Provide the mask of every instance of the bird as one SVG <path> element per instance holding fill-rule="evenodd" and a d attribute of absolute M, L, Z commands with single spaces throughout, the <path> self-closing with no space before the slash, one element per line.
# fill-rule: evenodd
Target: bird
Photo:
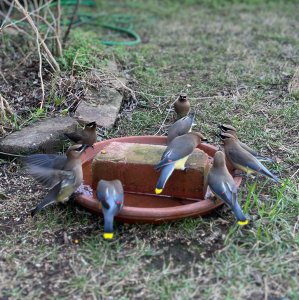
<path fill-rule="evenodd" d="M 27 156 L 23 159 L 28 173 L 36 179 L 40 183 L 50 189 L 46 196 L 31 212 L 32 217 L 37 213 L 47 206 L 53 203 L 58 202 L 62 203 L 67 201 L 80 185 L 83 179 L 81 156 L 87 145 L 74 145 L 69 147 L 65 155 L 47 154 L 35 154 Z"/>
<path fill-rule="evenodd" d="M 250 153 L 260 161 L 264 161 L 274 163 L 273 159 L 259 155 L 257 152 L 244 143 L 240 141 L 236 133 L 236 129 L 233 126 L 225 124 L 221 124 L 217 126 L 224 132 L 228 133 L 232 135 L 239 140 L 238 141 L 238 142 L 241 147 Z"/>
<path fill-rule="evenodd" d="M 184 117 L 189 114 L 190 108 L 190 103 L 187 97 L 187 94 L 181 93 L 178 98 L 174 103 L 174 108 L 176 113 L 179 119 L 180 118 Z"/>
<path fill-rule="evenodd" d="M 234 168 L 244 171 L 247 173 L 258 173 L 263 175 L 267 177 L 276 182 L 280 182 L 279 178 L 274 175 L 255 157 L 250 153 L 241 147 L 239 143 L 237 138 L 232 135 L 228 133 L 220 133 L 220 137 L 224 144 L 224 151 L 228 161 L 232 164 Z"/>
<path fill-rule="evenodd" d="M 229 172 L 226 166 L 225 159 L 225 154 L 221 151 L 217 151 L 214 156 L 213 164 L 209 171 L 208 176 L 208 185 L 213 193 L 214 193 L 216 197 L 224 201 L 232 210 L 237 220 L 239 225 L 245 225 L 249 223 L 241 208 L 237 200 L 237 187 L 234 180 L 232 176 Z"/>
<path fill-rule="evenodd" d="M 178 120 L 169 128 L 167 138 L 167 144 L 169 144 L 175 137 L 180 136 L 189 132 L 191 132 L 193 124 L 194 125 L 195 125 L 194 121 L 195 115 L 193 114 L 188 115 L 190 116 L 186 116 Z"/>
<path fill-rule="evenodd" d="M 96 193 L 97 197 L 101 204 L 104 217 L 104 233 L 103 235 L 104 239 L 113 239 L 113 225 L 114 217 L 120 212 L 123 207 L 124 201 L 124 193 L 122 184 L 120 180 L 114 180 L 110 181 L 104 180 L 100 180 L 97 185 Z"/>
<path fill-rule="evenodd" d="M 185 164 L 188 158 L 196 147 L 203 141 L 208 141 L 201 133 L 197 132 L 192 132 L 177 137 L 173 139 L 167 147 L 163 154 L 160 162 L 154 166 L 155 170 L 162 170 L 156 186 L 155 191 L 156 194 L 160 194 L 163 190 L 164 186 L 174 170 L 174 169 L 178 169 L 185 170 Z"/>
<path fill-rule="evenodd" d="M 97 140 L 96 127 L 96 122 L 92 121 L 94 122 L 87 123 L 82 131 L 82 129 L 81 129 L 71 133 L 64 133 L 65 136 L 73 142 L 77 144 L 85 144 L 91 147 L 93 147 L 93 145 L 96 141 Z"/>

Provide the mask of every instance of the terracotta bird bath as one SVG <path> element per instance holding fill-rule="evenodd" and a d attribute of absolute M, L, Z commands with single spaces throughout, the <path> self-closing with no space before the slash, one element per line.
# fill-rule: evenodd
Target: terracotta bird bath
<path fill-rule="evenodd" d="M 132 182 L 131 169 L 127 169 L 123 173 L 121 169 L 127 167 L 122 164 L 118 164 L 116 160 L 115 164 L 118 169 L 117 172 L 124 178 L 113 178 L 106 172 L 102 174 L 96 174 L 102 179 L 110 180 L 115 179 L 120 179 L 124 185 L 125 196 L 124 207 L 116 219 L 128 223 L 161 223 L 167 221 L 176 220 L 188 217 L 193 217 L 205 215 L 211 212 L 223 204 L 223 202 L 218 200 L 215 202 L 209 199 L 204 199 L 203 191 L 191 197 L 178 193 L 180 197 L 165 194 L 159 195 L 155 195 L 154 191 L 155 187 L 153 184 L 151 192 L 147 191 L 143 193 L 141 185 L 138 192 L 130 190 L 128 181 Z M 88 148 L 82 156 L 82 161 L 84 181 L 84 185 L 90 186 L 90 193 L 83 193 L 76 196 L 76 202 L 93 213 L 101 215 L 101 208 L 95 194 L 96 185 L 99 178 L 92 174 L 92 163 L 94 158 L 100 153 L 104 153 L 111 143 L 128 143 L 154 145 L 166 145 L 166 137 L 162 136 L 132 136 L 107 140 L 100 142 L 94 144 L 94 148 Z M 156 182 L 160 174 L 151 167 L 146 170 L 142 165 L 135 164 L 132 168 L 136 174 L 140 174 L 136 180 L 143 180 L 145 185 L 152 181 Z M 183 179 L 190 177 L 186 184 L 193 184 L 192 181 L 196 176 L 191 172 L 182 173 L 183 171 L 178 171 L 172 175 L 173 179 L 167 183 L 168 187 L 165 191 L 171 191 L 173 185 L 179 185 Z M 197 147 L 207 154 L 209 166 L 212 163 L 213 157 L 217 149 L 215 146 L 203 143 Z M 241 182 L 241 177 L 234 177 L 235 181 L 238 187 Z"/>

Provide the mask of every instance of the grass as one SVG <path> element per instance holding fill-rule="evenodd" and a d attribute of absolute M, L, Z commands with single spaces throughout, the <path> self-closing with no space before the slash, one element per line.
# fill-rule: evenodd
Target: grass
<path fill-rule="evenodd" d="M 73 32 L 73 39 L 65 53 L 65 68 L 69 69 L 77 52 L 82 65 L 99 67 L 108 59 L 114 57 L 120 65 L 134 80 L 130 87 L 137 91 L 138 105 L 133 112 L 123 113 L 115 127 L 107 132 L 108 137 L 157 133 L 164 134 L 174 118 L 170 104 L 181 90 L 187 90 L 193 109 L 198 112 L 196 129 L 206 134 L 213 143 L 220 143 L 215 136 L 217 123 L 229 123 L 237 128 L 241 139 L 265 155 L 276 157 L 281 160 L 273 169 L 283 179 L 284 185 L 278 186 L 260 177 L 256 180 L 249 178 L 243 181 L 239 194 L 245 212 L 251 219 L 248 226 L 239 228 L 228 208 L 224 207 L 210 216 L 156 226 L 116 224 L 116 238 L 111 242 L 103 241 L 101 236 L 103 225 L 102 221 L 70 203 L 63 207 L 51 207 L 32 220 L 27 213 L 44 195 L 45 191 L 38 188 L 33 180 L 25 178 L 17 163 L 3 161 L 1 175 L 6 180 L 0 183 L 1 190 L 10 198 L 0 202 L 1 236 L 0 280 L 2 287 L 0 294 L 16 299 L 70 299 L 75 295 L 79 299 L 199 299 L 299 299 L 298 172 L 298 127 L 299 107 L 298 98 L 287 93 L 287 85 L 299 61 L 298 56 L 299 44 L 297 6 L 295 1 L 202 1 L 200 5 L 192 1 L 159 2 L 153 1 L 135 1 L 100 3 L 101 12 L 130 14 L 134 16 L 134 26 L 145 42 L 135 47 L 88 47 L 79 37 L 92 41 L 95 32 L 83 32 L 79 29 Z"/>

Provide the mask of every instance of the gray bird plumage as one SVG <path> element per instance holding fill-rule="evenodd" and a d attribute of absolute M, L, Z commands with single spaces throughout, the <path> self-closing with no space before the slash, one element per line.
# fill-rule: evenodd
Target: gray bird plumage
<path fill-rule="evenodd" d="M 161 160 L 158 164 L 153 167 L 157 170 L 163 169 L 162 170 L 156 186 L 155 193 L 159 195 L 162 191 L 168 179 L 171 175 L 174 169 L 178 169 L 185 170 L 185 164 L 189 156 L 197 146 L 199 144 L 203 141 L 206 141 L 206 138 L 200 133 L 196 132 L 192 132 L 177 137 L 172 140 L 164 152 L 162 156 Z"/>
<path fill-rule="evenodd" d="M 104 233 L 103 235 L 105 239 L 113 239 L 113 227 L 114 217 L 120 212 L 123 207 L 124 201 L 124 193 L 122 185 L 120 181 L 118 180 L 106 181 L 108 180 L 100 180 L 98 183 L 96 192 L 97 198 L 100 202 L 102 206 L 102 209 L 104 217 Z"/>
<path fill-rule="evenodd" d="M 193 124 L 194 126 L 194 121 L 195 115 L 189 115 L 178 120 L 169 128 L 167 138 L 167 144 L 169 144 L 175 137 L 180 136 L 187 133 L 191 131 Z"/>
<path fill-rule="evenodd" d="M 229 172 L 226 166 L 225 161 L 225 154 L 221 151 L 217 151 L 214 157 L 213 165 L 209 171 L 208 178 L 208 184 L 211 190 L 216 196 L 218 198 L 222 200 L 231 208 L 234 213 L 237 220 L 240 225 L 246 225 L 248 222 L 237 200 L 237 187 L 233 178 Z"/>
<path fill-rule="evenodd" d="M 67 201 L 80 185 L 83 179 L 81 160 L 81 155 L 87 145 L 73 145 L 67 150 L 66 155 L 42 154 L 35 154 L 25 157 L 24 160 L 27 172 L 37 180 L 37 181 L 50 189 L 46 197 L 32 212 L 32 217 L 34 215 L 48 205 L 55 202 L 63 202 Z"/>
<path fill-rule="evenodd" d="M 221 133 L 220 136 L 224 144 L 224 151 L 226 156 L 229 161 L 235 168 L 243 171 L 247 173 L 258 173 L 263 175 L 267 177 L 276 182 L 279 182 L 279 179 L 274 175 L 255 157 L 250 153 L 241 147 L 239 143 L 237 138 L 232 135 L 228 133 Z"/>

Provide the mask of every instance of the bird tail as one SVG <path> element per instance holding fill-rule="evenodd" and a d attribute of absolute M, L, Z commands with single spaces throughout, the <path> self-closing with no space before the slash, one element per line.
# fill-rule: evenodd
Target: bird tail
<path fill-rule="evenodd" d="M 263 166 L 263 168 L 261 168 L 260 173 L 266 176 L 271 179 L 275 182 L 277 183 L 280 182 L 280 179 L 269 171 L 266 167 Z"/>
<path fill-rule="evenodd" d="M 113 214 L 107 213 L 105 214 L 104 215 L 104 233 L 103 235 L 104 239 L 112 239 L 113 237 L 113 226 L 114 218 Z"/>
<path fill-rule="evenodd" d="M 173 172 L 175 167 L 175 163 L 172 163 L 165 166 L 164 166 L 162 170 L 158 181 L 156 187 L 155 192 L 156 194 L 160 194 L 162 191 L 167 181 Z"/>
<path fill-rule="evenodd" d="M 168 162 L 168 159 L 164 157 L 158 164 L 154 165 L 154 169 L 159 171 L 159 170 L 165 166 L 165 165 L 172 164 L 172 162 Z"/>
<path fill-rule="evenodd" d="M 239 225 L 244 225 L 248 224 L 248 220 L 242 210 L 242 209 L 239 204 L 238 201 L 235 201 L 231 208 L 232 208 L 232 209 L 237 220 Z"/>
<path fill-rule="evenodd" d="M 255 160 L 247 164 L 247 168 L 246 172 L 248 173 L 248 171 L 253 171 L 261 174 L 265 176 L 278 183 L 279 181 L 280 183 L 280 179 L 271 173 L 256 157 Z"/>
<path fill-rule="evenodd" d="M 255 157 L 260 161 L 263 161 L 271 163 L 275 163 L 275 161 L 273 159 L 266 157 L 258 155 L 258 156 Z"/>
<path fill-rule="evenodd" d="M 56 197 L 60 189 L 60 185 L 62 185 L 59 183 L 51 189 L 43 200 L 43 201 L 38 204 L 31 212 L 31 216 L 33 217 L 43 209 L 47 206 L 55 202 L 56 201 Z"/>

